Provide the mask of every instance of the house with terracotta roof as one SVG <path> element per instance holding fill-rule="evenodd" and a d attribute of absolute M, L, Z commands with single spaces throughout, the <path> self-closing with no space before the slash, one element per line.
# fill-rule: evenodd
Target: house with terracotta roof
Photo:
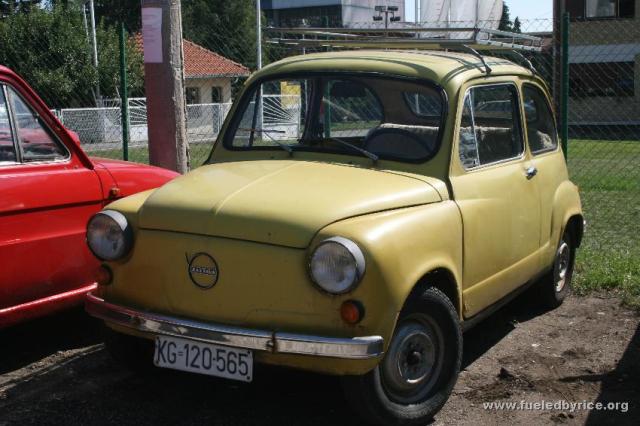
<path fill-rule="evenodd" d="M 235 79 L 248 77 L 250 73 L 249 69 L 242 65 L 186 39 L 183 40 L 185 88 L 187 104 L 226 103 L 231 102 L 232 92 L 232 83 Z M 143 50 L 143 40 L 141 34 L 134 35 L 135 44 L 141 53 Z"/>

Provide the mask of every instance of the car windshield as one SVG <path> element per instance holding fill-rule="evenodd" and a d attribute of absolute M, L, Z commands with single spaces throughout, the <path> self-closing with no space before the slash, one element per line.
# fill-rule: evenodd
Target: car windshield
<path fill-rule="evenodd" d="M 284 150 L 293 156 L 296 151 L 326 152 L 369 157 L 375 161 L 379 158 L 398 161 L 420 162 L 428 160 L 436 154 L 440 145 L 440 136 L 444 112 L 444 93 L 433 85 L 406 79 L 383 78 L 378 76 L 340 75 L 273 79 L 255 85 L 243 98 L 224 140 L 226 148 L 238 150 Z"/>

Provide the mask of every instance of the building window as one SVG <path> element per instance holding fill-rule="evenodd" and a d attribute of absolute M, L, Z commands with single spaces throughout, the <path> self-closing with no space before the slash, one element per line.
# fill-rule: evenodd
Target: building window
<path fill-rule="evenodd" d="M 586 0 L 586 18 L 612 18 L 616 17 L 616 0 Z"/>
<path fill-rule="evenodd" d="M 187 87 L 186 90 L 186 101 L 187 105 L 194 104 L 199 104 L 200 102 L 200 91 L 198 87 Z"/>
<path fill-rule="evenodd" d="M 211 89 L 211 102 L 214 103 L 222 103 L 223 101 L 223 88 L 219 86 L 213 86 Z"/>
<path fill-rule="evenodd" d="M 579 63 L 570 65 L 570 82 L 572 89 L 571 96 L 576 98 L 583 97 L 633 97 L 635 92 L 634 71 L 634 62 L 612 62 L 608 63 Z"/>
<path fill-rule="evenodd" d="M 586 19 L 590 20 L 624 18 L 635 18 L 635 0 L 566 0 L 565 7 L 572 20 L 582 20 Z"/>

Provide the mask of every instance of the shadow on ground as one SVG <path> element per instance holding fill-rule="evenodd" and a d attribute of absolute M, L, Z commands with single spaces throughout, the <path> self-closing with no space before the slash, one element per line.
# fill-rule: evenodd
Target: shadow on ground
<path fill-rule="evenodd" d="M 337 378 L 256 365 L 255 380 L 251 385 L 165 370 L 156 370 L 152 375 L 134 375 L 113 362 L 99 342 L 99 326 L 80 311 L 73 311 L 0 332 L 0 411 L 0 426 L 16 425 L 145 424 L 287 425 L 353 425 L 356 418 L 345 401 Z M 517 324 L 522 324 L 545 313 L 525 294 L 481 323 L 465 335 L 464 361 L 463 368 L 471 368 L 473 363 L 512 332 Z M 624 374 L 637 374 L 638 336 L 637 332 L 627 352 L 610 378 L 604 378 L 601 399 L 629 398 L 630 393 L 616 380 Z M 589 424 L 603 424 L 603 419 L 593 412 Z M 465 412 L 468 401 L 463 400 L 460 409 Z M 629 382 L 632 387 L 640 381 Z"/>
<path fill-rule="evenodd" d="M 596 402 L 600 403 L 604 406 L 614 407 L 609 404 L 622 403 L 628 403 L 628 411 L 638 412 L 640 400 L 640 327 L 639 325 L 615 369 L 603 375 L 583 376 L 582 380 L 602 381 L 601 391 Z M 620 425 L 629 420 L 629 414 L 619 409 L 608 410 L 594 410 L 590 412 L 586 425 L 590 426 L 609 425 Z"/>
<path fill-rule="evenodd" d="M 85 314 L 82 308 L 77 308 L 65 312 L 17 325 L 0 331 L 0 376 L 27 366 L 49 356 L 57 353 L 85 347 L 100 343 L 99 323 Z"/>

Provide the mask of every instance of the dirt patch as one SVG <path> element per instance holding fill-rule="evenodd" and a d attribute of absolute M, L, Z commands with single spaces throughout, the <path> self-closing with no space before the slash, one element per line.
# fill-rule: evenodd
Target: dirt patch
<path fill-rule="evenodd" d="M 353 424 L 353 415 L 341 395 L 336 378 L 257 366 L 253 384 L 243 384 L 194 375 L 160 370 L 149 376 L 134 375 L 115 364 L 104 351 L 99 339 L 98 324 L 78 310 L 0 332 L 0 426 L 39 424 L 168 424 L 262 425 L 291 424 L 300 425 Z M 550 312 L 540 311 L 528 297 L 522 297 L 465 334 L 464 367 L 452 396 L 433 423 L 462 425 L 495 424 L 524 425 L 541 424 L 640 425 L 640 318 L 633 312 L 623 308 L 616 299 L 571 297 L 562 307 Z M 629 403 L 627 413 L 615 409 L 601 411 L 564 407 L 535 409 L 535 403 L 561 404 L 568 403 Z M 512 403 L 530 409 L 486 407 L 487 403 Z"/>

